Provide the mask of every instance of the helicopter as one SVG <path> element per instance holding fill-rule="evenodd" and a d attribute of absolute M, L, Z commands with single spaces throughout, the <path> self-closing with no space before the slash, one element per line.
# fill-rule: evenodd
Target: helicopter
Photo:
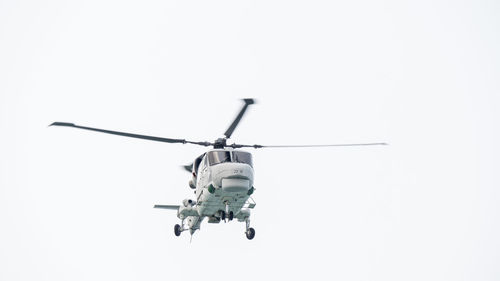
<path fill-rule="evenodd" d="M 181 167 L 192 174 L 189 183 L 189 188 L 194 189 L 195 199 L 184 199 L 180 205 L 154 205 L 154 208 L 172 210 L 177 211 L 177 217 L 181 220 L 180 224 L 175 224 L 174 229 L 175 236 L 180 236 L 182 232 L 189 231 L 192 237 L 206 217 L 209 223 L 219 224 L 221 221 L 228 222 L 235 220 L 245 223 L 245 236 L 251 241 L 255 236 L 255 229 L 250 226 L 250 220 L 251 210 L 257 205 L 251 196 L 255 192 L 254 181 L 254 170 L 251 153 L 240 148 L 287 148 L 310 147 L 359 146 L 387 145 L 384 143 L 372 143 L 309 145 L 267 145 L 227 143 L 249 106 L 255 103 L 254 99 L 249 98 L 241 100 L 245 103 L 234 120 L 225 132 L 223 137 L 219 138 L 212 142 L 167 138 L 135 134 L 101 129 L 76 125 L 72 123 L 60 122 L 55 122 L 48 126 L 58 126 L 69 127 L 128 137 L 168 143 L 177 143 L 199 145 L 213 148 L 199 156 L 190 164 Z"/>

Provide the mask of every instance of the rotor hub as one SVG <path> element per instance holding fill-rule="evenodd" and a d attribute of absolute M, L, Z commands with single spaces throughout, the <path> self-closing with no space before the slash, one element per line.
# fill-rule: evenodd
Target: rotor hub
<path fill-rule="evenodd" d="M 226 147 L 226 140 L 228 139 L 224 138 L 217 138 L 219 139 L 215 140 L 214 144 L 214 148 L 217 149 L 224 149 L 222 148 Z"/>

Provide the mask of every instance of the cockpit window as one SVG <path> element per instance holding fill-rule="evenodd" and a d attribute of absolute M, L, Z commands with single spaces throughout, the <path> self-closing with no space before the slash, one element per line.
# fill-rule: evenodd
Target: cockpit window
<path fill-rule="evenodd" d="M 231 158 L 230 153 L 229 151 L 212 151 L 208 153 L 208 158 L 210 166 L 226 162 L 231 162 Z"/>
<path fill-rule="evenodd" d="M 218 164 L 227 162 L 231 162 L 242 163 L 247 164 L 253 167 L 252 159 L 252 155 L 250 153 L 242 151 L 211 151 L 207 153 L 209 165 L 212 166 Z"/>
<path fill-rule="evenodd" d="M 252 156 L 250 153 L 241 151 L 234 151 L 233 154 L 233 161 L 235 162 L 249 164 L 247 165 L 253 166 L 252 161 Z"/>

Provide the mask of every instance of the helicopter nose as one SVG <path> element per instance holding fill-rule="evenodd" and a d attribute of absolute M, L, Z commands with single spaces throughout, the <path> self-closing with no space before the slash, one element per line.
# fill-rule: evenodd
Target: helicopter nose
<path fill-rule="evenodd" d="M 224 178 L 226 179 L 222 179 L 222 190 L 228 192 L 247 192 L 250 188 L 250 182 L 248 179 L 234 178 Z"/>

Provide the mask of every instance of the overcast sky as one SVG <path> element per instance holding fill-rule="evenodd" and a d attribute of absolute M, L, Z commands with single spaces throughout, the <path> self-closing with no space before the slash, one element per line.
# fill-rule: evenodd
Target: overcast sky
<path fill-rule="evenodd" d="M 138 1 L 0 1 L 0 280 L 222 280 L 226 279 L 253 280 L 498 280 L 500 276 L 499 106 L 500 102 L 500 5 L 498 1 Z M 188 186 L 189 174 L 179 168 L 205 151 L 203 147 L 152 142 L 47 125 L 59 121 L 128 132 L 199 141 L 213 141 L 227 129 L 246 97 L 257 98 L 232 136 L 231 141 L 262 145 L 285 144 L 389 142 L 391 146 L 314 149 L 271 149 L 254 151 L 256 207 L 251 215 L 256 238 L 249 242 L 244 235 L 245 223 L 203 224 L 189 244 L 189 235 L 174 237 L 175 211 L 153 209 L 153 204 L 177 204 L 193 195 Z"/>

